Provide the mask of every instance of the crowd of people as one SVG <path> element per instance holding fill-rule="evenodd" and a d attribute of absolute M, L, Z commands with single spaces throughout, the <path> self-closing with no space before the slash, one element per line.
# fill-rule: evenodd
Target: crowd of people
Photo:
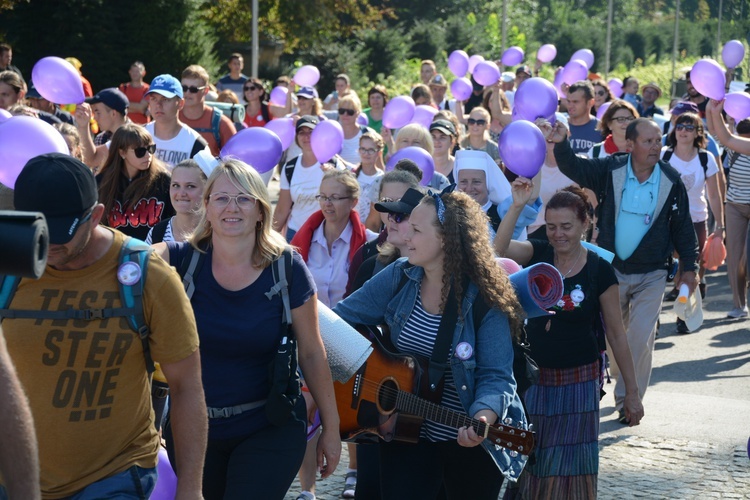
<path fill-rule="evenodd" d="M 635 427 L 643 417 L 662 300 L 675 300 L 682 285 L 705 297 L 704 249 L 709 234 L 726 241 L 728 274 L 734 302 L 728 318 L 747 318 L 747 252 L 750 242 L 750 119 L 735 123 L 723 115 L 723 103 L 700 95 L 687 77 L 687 93 L 662 110 L 660 86 L 626 77 L 620 99 L 598 74 L 564 87 L 555 120 L 536 121 L 546 141 L 545 161 L 533 179 L 517 176 L 506 167 L 498 137 L 513 119 L 514 89 L 539 73 L 541 63 L 504 72 L 494 86 L 474 85 L 471 97 L 461 102 L 447 96 L 448 83 L 432 61 L 424 60 L 410 96 L 436 113 L 429 127 L 413 122 L 394 131 L 383 124 L 384 109 L 393 96 L 379 83 L 360 98 L 345 73 L 335 76 L 335 88 L 322 100 L 317 89 L 281 76 L 272 85 L 288 88 L 285 103 L 270 103 L 270 84 L 243 74 L 243 55 L 231 54 L 226 75 L 214 80 L 202 66 L 190 65 L 178 77 L 163 73 L 145 83 L 146 66 L 137 60 L 128 68 L 129 81 L 93 92 L 71 112 L 45 99 L 12 63 L 12 47 L 0 43 L 0 110 L 47 121 L 65 138 L 70 154 L 43 154 L 28 161 L 12 188 L 0 185 L 0 208 L 44 212 L 49 226 L 49 261 L 42 279 L 0 280 L 0 384 L 4 409 L 21 415 L 0 441 L 0 498 L 148 498 L 157 478 L 157 454 L 163 438 L 177 476 L 177 498 L 283 498 L 298 475 L 301 487 L 296 500 L 314 500 L 316 477 L 330 477 L 340 462 L 341 440 L 335 391 L 318 322 L 318 308 L 326 306 L 351 325 L 368 326 L 367 333 L 395 355 L 410 355 L 425 363 L 423 396 L 469 419 L 457 427 L 427 419 L 407 440 L 380 440 L 350 445 L 342 498 L 496 498 L 506 480 L 506 499 L 597 497 L 599 412 L 604 371 L 611 369 L 618 422 Z M 217 158 L 228 141 L 245 127 L 261 127 L 279 118 L 292 118 L 295 138 L 277 162 L 278 199 L 272 199 L 266 180 L 240 158 Z M 498 257 L 508 257 L 523 267 L 545 262 L 559 270 L 564 291 L 551 316 L 528 318 Z M 486 423 L 536 429 L 533 458 L 490 443 L 480 429 Z M 514 346 L 525 330 L 540 373 L 538 382 L 522 394 L 513 375 Z M 326 120 L 338 120 L 345 135 L 341 152 L 320 162 L 312 143 L 313 130 Z M 433 173 L 404 158 L 386 171 L 390 157 L 406 147 L 421 147 L 434 163 Z M 156 393 L 169 395 L 166 416 L 154 416 Z M 664 293 L 674 258 L 678 261 L 672 292 Z M 693 333 L 679 319 L 677 333 Z"/>

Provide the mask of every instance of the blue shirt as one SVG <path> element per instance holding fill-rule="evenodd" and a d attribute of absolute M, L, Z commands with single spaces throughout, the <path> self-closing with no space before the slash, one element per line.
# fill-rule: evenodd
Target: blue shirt
<path fill-rule="evenodd" d="M 628 158 L 625 186 L 623 190 L 620 208 L 615 226 L 615 250 L 618 257 L 622 260 L 628 259 L 633 253 L 653 223 L 659 189 L 660 175 L 660 169 L 657 165 L 648 179 L 642 183 L 637 179 L 632 169 L 631 157 Z"/>

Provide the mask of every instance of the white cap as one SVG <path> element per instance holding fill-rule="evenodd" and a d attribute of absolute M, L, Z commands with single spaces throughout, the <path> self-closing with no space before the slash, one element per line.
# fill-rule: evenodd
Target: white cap
<path fill-rule="evenodd" d="M 193 158 L 207 177 L 209 177 L 214 169 L 219 163 L 219 159 L 214 157 L 211 153 L 209 149 L 204 149 L 195 155 Z"/>

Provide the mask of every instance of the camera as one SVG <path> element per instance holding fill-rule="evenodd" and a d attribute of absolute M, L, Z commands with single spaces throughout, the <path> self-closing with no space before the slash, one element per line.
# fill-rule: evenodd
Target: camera
<path fill-rule="evenodd" d="M 46 265 L 49 245 L 48 228 L 43 213 L 14 211 L 0 211 L 0 275 L 12 275 L 39 279 L 43 273 Z"/>

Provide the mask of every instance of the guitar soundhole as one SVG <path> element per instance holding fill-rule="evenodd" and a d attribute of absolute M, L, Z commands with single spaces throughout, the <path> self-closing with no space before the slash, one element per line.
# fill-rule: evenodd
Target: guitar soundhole
<path fill-rule="evenodd" d="M 391 379 L 385 379 L 380 385 L 378 389 L 377 400 L 380 411 L 385 414 L 393 412 L 396 408 L 396 404 L 398 391 L 398 386 L 395 380 Z"/>

